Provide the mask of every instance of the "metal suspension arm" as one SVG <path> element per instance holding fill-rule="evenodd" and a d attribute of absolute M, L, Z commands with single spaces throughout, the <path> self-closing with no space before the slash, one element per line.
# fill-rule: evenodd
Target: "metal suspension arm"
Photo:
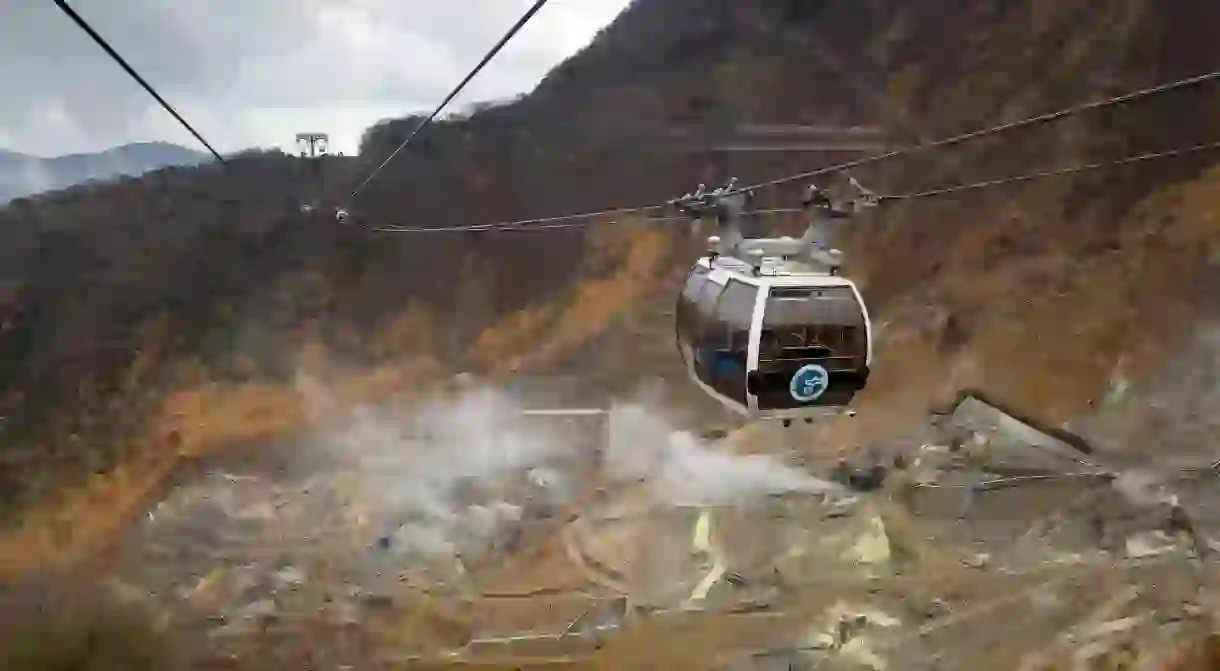
<path fill-rule="evenodd" d="M 820 186 L 815 183 L 808 186 L 802 202 L 805 210 L 809 212 L 821 212 L 825 217 L 835 219 L 848 218 L 868 208 L 879 204 L 880 198 L 877 194 L 861 185 L 855 178 L 843 173 L 848 183 L 847 194 L 835 198 L 828 189 Z"/>
<path fill-rule="evenodd" d="M 799 240 L 785 239 L 748 241 L 741 231 L 740 218 L 751 211 L 754 197 L 754 190 L 735 190 L 736 178 L 730 178 L 724 187 L 708 192 L 702 183 L 695 192 L 670 201 L 669 204 L 684 214 L 697 218 L 714 215 L 717 221 L 719 237 L 715 244 L 717 254 L 732 255 L 750 242 L 754 253 L 774 253 L 790 257 L 801 257 L 810 262 L 832 269 L 841 263 L 840 255 L 829 250 L 826 243 L 826 225 L 831 220 L 849 218 L 867 208 L 878 204 L 879 197 L 850 176 L 844 174 L 847 184 L 841 195 L 816 184 L 809 185 L 802 200 L 808 219 L 808 227 Z"/>
<path fill-rule="evenodd" d="M 837 197 L 828 189 L 816 184 L 809 184 L 802 200 L 803 208 L 806 212 L 808 225 L 800 240 L 802 246 L 813 261 L 827 263 L 832 250 L 828 250 L 826 225 L 833 220 L 848 219 L 868 208 L 876 206 L 880 201 L 879 196 L 859 183 L 856 179 L 844 173 L 847 181 L 846 193 Z M 837 263 L 840 255 L 834 254 Z"/>
<path fill-rule="evenodd" d="M 740 217 L 751 208 L 754 197 L 754 191 L 738 191 L 734 189 L 737 180 L 734 176 L 723 186 L 708 193 L 704 184 L 700 184 L 696 191 L 670 201 L 669 204 L 681 212 L 697 219 L 710 215 L 716 216 L 719 238 L 715 251 L 719 254 L 730 254 L 746 239 L 740 228 Z"/>

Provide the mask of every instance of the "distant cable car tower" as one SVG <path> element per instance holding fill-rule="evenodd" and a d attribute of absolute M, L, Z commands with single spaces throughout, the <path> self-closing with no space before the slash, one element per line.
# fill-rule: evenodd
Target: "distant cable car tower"
<path fill-rule="evenodd" d="M 329 151 L 329 138 L 328 134 L 322 133 L 298 133 L 296 136 L 296 144 L 301 158 L 316 158 L 328 156 Z"/>
<path fill-rule="evenodd" d="M 308 132 L 296 134 L 296 143 L 300 158 L 311 159 L 312 178 L 318 188 L 322 187 L 325 177 L 323 161 L 317 159 L 325 158 L 329 152 L 329 136 L 325 133 Z M 308 202 L 300 206 L 301 213 L 308 215 L 312 214 L 317 208 L 317 204 Z"/>

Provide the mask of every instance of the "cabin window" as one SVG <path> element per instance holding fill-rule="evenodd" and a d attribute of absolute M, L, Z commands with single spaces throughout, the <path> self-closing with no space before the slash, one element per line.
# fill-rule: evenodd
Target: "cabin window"
<path fill-rule="evenodd" d="M 865 356 L 867 345 L 863 312 L 851 287 L 777 287 L 772 289 L 767 299 L 760 340 L 760 361 L 830 357 L 852 359 Z"/>
<path fill-rule="evenodd" d="M 750 329 L 758 287 L 735 280 L 730 279 L 720 299 L 717 310 L 717 321 L 726 328 L 730 349 L 748 351 Z"/>
<path fill-rule="evenodd" d="M 714 319 L 709 325 L 709 334 L 715 333 L 713 344 L 714 357 L 708 382 L 718 393 L 742 403 L 746 402 L 745 383 L 751 324 L 757 291 L 756 286 L 730 279 L 720 296 L 716 307 Z"/>
<path fill-rule="evenodd" d="M 695 343 L 694 359 L 698 378 L 711 385 L 715 360 L 714 353 L 726 346 L 725 330 L 716 326 L 715 309 L 724 287 L 710 279 L 702 286 L 696 306 L 699 330 Z"/>

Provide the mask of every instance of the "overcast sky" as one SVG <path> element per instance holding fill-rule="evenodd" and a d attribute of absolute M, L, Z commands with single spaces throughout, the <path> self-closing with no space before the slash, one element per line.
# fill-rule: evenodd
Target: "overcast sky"
<path fill-rule="evenodd" d="M 298 130 L 330 133 L 333 151 L 353 152 L 364 129 L 379 119 L 430 111 L 533 2 L 529 0 L 70 0 L 70 4 L 221 153 L 253 146 L 292 148 Z M 127 142 L 161 140 L 203 149 L 50 0 L 0 0 L 0 148 L 44 156 L 99 150 Z M 530 90 L 553 66 L 582 47 L 628 4 L 630 0 L 551 0 L 448 109 L 457 111 L 476 101 L 498 99 Z"/>

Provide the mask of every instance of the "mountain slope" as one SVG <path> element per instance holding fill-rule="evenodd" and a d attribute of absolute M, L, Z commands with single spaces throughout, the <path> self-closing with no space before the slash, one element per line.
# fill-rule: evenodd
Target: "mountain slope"
<path fill-rule="evenodd" d="M 0 202 L 41 192 L 61 189 L 91 180 L 106 180 L 122 176 L 137 176 L 149 171 L 168 166 L 193 166 L 208 160 L 206 154 L 173 144 L 160 142 L 126 144 L 101 152 L 89 154 L 74 154 L 45 158 L 0 150 Z"/>
<path fill-rule="evenodd" d="M 623 392 L 659 376 L 695 407 L 702 401 L 680 380 L 666 311 L 688 260 L 702 246 L 685 225 L 641 222 L 581 229 L 444 235 L 376 234 L 299 214 L 299 202 L 334 197 L 400 142 L 415 120 L 401 118 L 368 130 L 359 159 L 333 157 L 316 164 L 273 153 L 235 157 L 230 167 L 168 168 L 120 184 L 84 186 L 13 203 L 0 214 L 0 449 L 0 492 L 54 519 L 63 504 L 110 515 L 91 538 L 104 540 L 178 459 L 307 429 L 292 379 L 302 366 L 324 375 L 352 401 L 416 391 L 465 368 L 498 375 L 580 372 L 599 388 Z M 1220 46 L 1200 28 L 1220 21 L 1220 5 L 1139 1 L 1042 3 L 1026 0 L 766 4 L 707 0 L 639 0 L 593 42 L 520 100 L 440 123 L 386 169 L 354 205 L 357 216 L 377 224 L 458 225 L 657 202 L 725 176 L 722 161 L 667 139 L 679 126 L 708 139 L 737 122 L 882 124 L 901 137 L 940 137 L 1206 71 L 1220 65 Z M 841 235 L 881 330 L 877 374 L 852 427 L 828 426 L 826 446 L 850 445 L 891 433 L 955 386 L 978 386 L 1052 424 L 1072 417 L 1103 396 L 1116 367 L 1135 379 L 1156 367 L 1200 319 L 1214 316 L 1217 157 L 1201 156 L 908 204 L 881 211 Z M 854 173 L 881 193 L 906 191 L 1208 141 L 1220 137 L 1218 88 L 1204 87 Z M 810 168 L 835 156 L 735 156 L 726 168 L 751 183 Z M 30 558 L 62 541 L 29 515 Z M 803 184 L 766 193 L 764 202 L 792 206 Z M 97 506 L 96 492 L 110 492 L 123 505 Z M 66 483 L 80 485 L 63 498 L 47 498 Z"/>

